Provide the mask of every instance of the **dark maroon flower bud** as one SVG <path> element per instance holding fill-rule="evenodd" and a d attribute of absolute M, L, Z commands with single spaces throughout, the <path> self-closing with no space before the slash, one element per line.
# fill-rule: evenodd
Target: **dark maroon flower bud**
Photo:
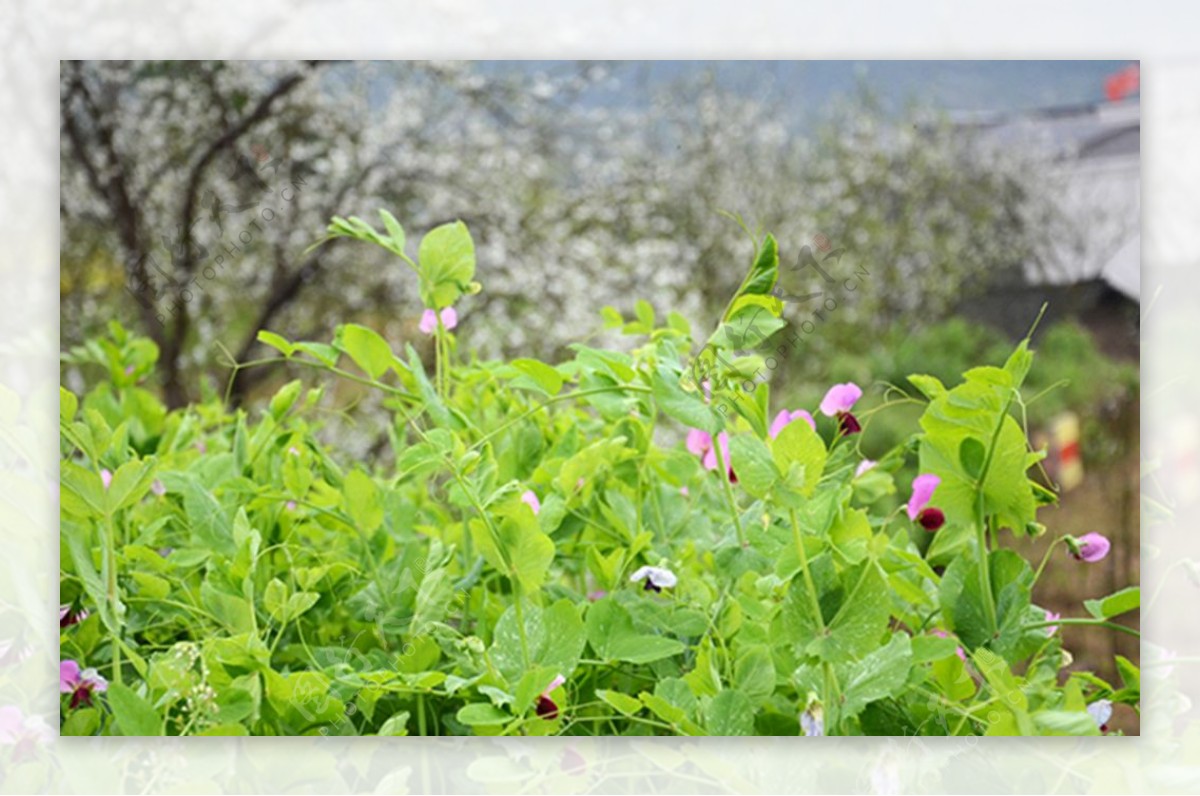
<path fill-rule="evenodd" d="M 838 413 L 839 427 L 842 435 L 849 435 L 862 432 L 862 428 L 856 417 L 852 413 L 847 411 Z"/>
<path fill-rule="evenodd" d="M 945 515 L 941 510 L 935 507 L 927 507 L 921 511 L 917 518 L 917 522 L 928 531 L 932 532 L 937 530 L 942 527 L 945 521 Z"/>
<path fill-rule="evenodd" d="M 535 710 L 538 717 L 547 720 L 552 720 L 557 718 L 559 713 L 559 709 L 555 702 L 547 696 L 541 695 L 537 698 Z"/>

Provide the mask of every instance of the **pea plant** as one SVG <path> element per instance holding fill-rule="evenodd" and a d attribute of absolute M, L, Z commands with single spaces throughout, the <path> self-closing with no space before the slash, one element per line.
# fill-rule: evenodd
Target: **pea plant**
<path fill-rule="evenodd" d="M 231 409 L 217 397 L 170 412 L 143 383 L 154 373 L 157 347 L 112 323 L 108 334 L 64 355 L 67 362 L 104 374 L 81 395 L 61 390 L 61 730 L 66 735 L 1093 735 L 1106 732 L 1114 706 L 1139 707 L 1139 670 L 1118 657 L 1119 685 L 1071 665 L 1058 628 L 1080 624 L 1137 635 L 1114 618 L 1139 608 L 1137 587 L 1086 600 L 1073 617 L 1050 614 L 1032 599 L 1050 555 L 1071 556 L 1084 568 L 1108 554 L 1104 535 L 1060 536 L 1035 566 L 1012 550 L 1011 539 L 1054 532 L 1038 522 L 1038 509 L 1054 501 L 1027 440 L 1022 386 L 1035 358 L 1027 337 L 1004 363 L 970 369 L 955 386 L 918 373 L 908 379 L 924 398 L 919 429 L 876 462 L 859 453 L 875 415 L 911 398 L 887 390 L 870 409 L 858 384 L 833 384 L 818 407 L 796 406 L 754 378 L 786 325 L 778 292 L 779 252 L 772 236 L 754 237 L 750 269 L 711 336 L 698 338 L 677 312 L 661 318 L 642 300 L 632 318 L 605 307 L 605 325 L 632 339 L 624 351 L 573 344 L 568 361 L 479 361 L 460 352 L 454 329 L 471 321 L 465 296 L 478 292 L 473 238 L 461 222 L 428 231 L 412 256 L 403 226 L 384 211 L 381 230 L 358 218 L 334 218 L 326 235 L 383 247 L 416 276 L 425 308 L 417 328 L 433 339 L 430 368 L 410 342 L 397 347 L 367 326 L 345 323 L 328 342 L 294 341 L 262 330 L 270 356 L 234 368 L 286 368 L 295 376 L 260 410 Z M 379 396 L 389 416 L 385 454 L 370 462 L 351 460 L 323 424 L 326 389 L 335 384 Z"/>

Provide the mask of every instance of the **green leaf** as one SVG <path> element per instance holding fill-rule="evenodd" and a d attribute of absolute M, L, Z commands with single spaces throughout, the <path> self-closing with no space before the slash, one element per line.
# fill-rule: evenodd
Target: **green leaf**
<path fill-rule="evenodd" d="M 1033 722 L 1038 731 L 1037 735 L 1050 736 L 1092 736 L 1101 734 L 1093 718 L 1085 711 L 1047 710 L 1037 712 L 1032 715 Z"/>
<path fill-rule="evenodd" d="M 739 482 L 751 496 L 762 498 L 773 488 L 780 476 L 771 452 L 759 438 L 751 435 L 741 434 L 731 438 L 729 444 L 732 466 Z"/>
<path fill-rule="evenodd" d="M 95 735 L 100 725 L 100 712 L 94 708 L 81 708 L 72 713 L 64 722 L 60 730 L 60 736 L 64 737 L 77 736 L 90 736 Z"/>
<path fill-rule="evenodd" d="M 564 381 L 563 377 L 555 368 L 538 360 L 525 358 L 513 360 L 510 364 L 522 374 L 511 382 L 514 387 L 521 387 L 535 390 L 551 397 L 556 395 L 561 391 Z"/>
<path fill-rule="evenodd" d="M 208 727 L 195 735 L 200 736 L 208 737 L 212 736 L 248 736 L 250 734 L 246 727 L 240 724 L 221 724 Z"/>
<path fill-rule="evenodd" d="M 777 241 L 772 235 L 767 234 L 759 250 L 741 294 L 756 294 L 760 295 L 769 294 L 774 287 L 778 278 L 779 256 Z"/>
<path fill-rule="evenodd" d="M 635 714 L 641 710 L 643 706 L 642 702 L 635 698 L 619 692 L 601 689 L 597 689 L 596 694 L 600 699 L 611 706 L 624 715 L 631 716 Z"/>
<path fill-rule="evenodd" d="M 182 477 L 182 490 L 184 507 L 191 529 L 192 539 L 196 546 L 210 549 L 224 555 L 231 557 L 236 553 L 236 546 L 233 539 L 232 524 L 224 509 L 211 492 L 204 488 L 195 476 L 187 475 Z"/>
<path fill-rule="evenodd" d="M 387 247 L 397 254 L 403 254 L 406 243 L 406 235 L 402 226 L 391 213 L 386 210 L 380 209 L 379 214 L 389 237 L 390 245 Z"/>
<path fill-rule="evenodd" d="M 112 711 L 117 725 L 124 736 L 163 736 L 163 719 L 147 701 L 127 686 L 119 683 L 111 683 L 106 693 L 106 700 Z"/>
<path fill-rule="evenodd" d="M 78 399 L 74 394 L 65 388 L 60 386 L 60 421 L 67 423 L 74 419 L 78 406 Z"/>
<path fill-rule="evenodd" d="M 496 623 L 493 633 L 493 643 L 489 653 L 495 667 L 508 682 L 514 684 L 520 681 L 528 666 L 539 666 L 552 671 L 551 679 L 555 673 L 569 677 L 578 664 L 586 642 L 583 622 L 580 618 L 576 606 L 565 598 L 544 609 L 532 604 L 523 603 L 525 627 L 525 647 L 528 651 L 528 661 L 523 650 L 514 606 L 508 608 Z"/>
<path fill-rule="evenodd" d="M 927 399 L 932 400 L 936 399 L 944 395 L 947 391 L 941 381 L 933 376 L 921 374 L 911 374 L 906 379 L 923 394 Z"/>
<path fill-rule="evenodd" d="M 711 736 L 748 736 L 754 734 L 754 708 L 747 696 L 736 690 L 726 689 L 717 694 L 709 704 L 706 713 L 706 728 Z"/>
<path fill-rule="evenodd" d="M 942 659 L 955 654 L 958 646 L 956 640 L 952 638 L 929 635 L 919 635 L 911 638 L 911 646 L 913 663 L 923 663 Z"/>
<path fill-rule="evenodd" d="M 972 443 L 967 443 L 966 461 L 962 453 L 964 440 L 973 437 L 983 445 L 995 445 L 990 455 L 984 455 L 988 470 L 983 477 L 984 515 L 994 516 L 998 527 L 1007 527 L 1020 534 L 1035 519 L 1036 505 L 1033 488 L 1025 473 L 1034 462 L 1028 456 L 1026 437 L 1021 427 L 1007 411 L 1014 394 L 1013 375 L 999 368 L 976 368 L 964 374 L 965 382 L 931 401 L 919 421 L 925 433 L 920 442 L 920 472 L 936 474 L 942 480 L 934 494 L 935 504 L 944 511 L 949 524 L 970 524 L 975 522 L 977 475 L 971 475 L 965 465 L 975 462 L 978 452 Z"/>
<path fill-rule="evenodd" d="M 628 612 L 611 598 L 604 598 L 589 606 L 585 622 L 588 642 L 603 660 L 617 660 L 640 664 L 647 663 L 676 655 L 684 651 L 685 646 L 677 640 L 663 636 L 638 633 Z"/>
<path fill-rule="evenodd" d="M 765 645 L 754 645 L 745 649 L 738 657 L 734 665 L 733 684 L 736 689 L 747 697 L 754 706 L 763 705 L 775 691 L 775 670 L 770 648 Z"/>
<path fill-rule="evenodd" d="M 857 663 L 839 667 L 839 681 L 842 685 L 843 702 L 842 709 L 844 718 L 854 717 L 870 702 L 889 697 L 897 696 L 905 684 L 912 664 L 912 652 L 909 637 L 903 634 L 895 634 L 888 644 L 873 651 Z"/>
<path fill-rule="evenodd" d="M 700 429 L 711 434 L 717 434 L 722 427 L 721 417 L 703 399 L 700 392 L 687 392 L 680 384 L 680 376 L 662 367 L 654 376 L 652 381 L 653 395 L 656 404 L 661 411 L 688 427 Z"/>
<path fill-rule="evenodd" d="M 777 299 L 764 300 L 760 297 L 742 297 L 736 301 L 731 308 L 729 316 L 718 328 L 710 340 L 710 344 L 726 349 L 738 351 L 750 351 L 760 346 L 772 335 L 787 325 L 779 316 L 774 307 L 779 304 Z"/>
<path fill-rule="evenodd" d="M 867 560 L 859 569 L 860 573 L 856 582 L 851 579 L 856 570 L 848 570 L 847 574 L 853 584 L 836 615 L 828 625 L 826 637 L 815 639 L 809 649 L 824 660 L 835 663 L 859 658 L 875 647 L 887 626 L 890 613 L 890 593 L 878 566 L 873 560 Z"/>
<path fill-rule="evenodd" d="M 327 366 L 332 367 L 336 365 L 339 354 L 338 349 L 334 346 L 322 343 L 306 342 L 295 343 L 294 350 L 306 353 Z"/>
<path fill-rule="evenodd" d="M 245 597 L 232 595 L 218 589 L 206 580 L 200 587 L 201 605 L 211 614 L 232 634 L 253 633 L 255 629 L 255 619 L 252 606 Z"/>
<path fill-rule="evenodd" d="M 154 459 L 136 460 L 125 463 L 116 470 L 106 495 L 108 513 L 113 514 L 120 510 L 132 505 L 142 498 L 149 489 L 154 479 Z"/>
<path fill-rule="evenodd" d="M 297 348 L 282 336 L 266 330 L 260 330 L 257 334 L 256 339 L 263 344 L 275 349 L 281 353 L 286 357 L 290 357 Z"/>
<path fill-rule="evenodd" d="M 474 244 L 466 225 L 459 221 L 437 227 L 425 235 L 420 244 L 418 255 L 418 272 L 421 277 L 421 297 L 426 306 L 439 310 L 452 305 L 464 293 L 472 292 L 471 285 L 474 276 L 476 264 Z"/>
<path fill-rule="evenodd" d="M 890 614 L 890 591 L 877 563 L 869 559 L 859 565 L 837 573 L 828 552 L 810 559 L 810 570 L 819 599 L 822 617 L 816 617 L 805 579 L 799 576 L 793 577 L 784 607 L 784 620 L 791 636 L 797 640 L 803 652 L 833 663 L 842 663 L 859 659 L 877 647 L 886 628 Z M 826 628 L 823 634 L 819 628 L 823 620 Z"/>
<path fill-rule="evenodd" d="M 961 440 L 959 451 L 959 460 L 965 473 L 972 479 L 978 479 L 983 469 L 986 453 L 983 443 L 974 437 L 966 437 Z"/>
<path fill-rule="evenodd" d="M 456 717 L 459 722 L 468 726 L 489 726 L 502 725 L 512 720 L 512 716 L 489 702 L 484 703 L 474 703 L 466 705 L 457 712 Z"/>
<path fill-rule="evenodd" d="M 1140 605 L 1140 587 L 1128 587 L 1103 598 L 1084 601 L 1084 607 L 1091 615 L 1097 619 L 1105 620 L 1138 609 Z"/>
<path fill-rule="evenodd" d="M 273 418 L 278 421 L 288 412 L 295 403 L 302 388 L 302 381 L 294 380 L 281 387 L 270 401 L 269 410 Z"/>
<path fill-rule="evenodd" d="M 290 596 L 288 600 L 286 609 L 288 620 L 290 621 L 295 619 L 309 610 L 319 601 L 321 594 L 314 592 L 299 592 Z"/>
<path fill-rule="evenodd" d="M 655 312 L 652 305 L 648 302 L 639 298 L 635 304 L 635 313 L 641 324 L 647 333 L 653 330 L 655 325 Z"/>
<path fill-rule="evenodd" d="M 354 469 L 347 474 L 343 486 L 343 500 L 345 508 L 361 534 L 368 537 L 383 524 L 384 509 L 382 492 L 374 480 L 360 470 Z"/>
<path fill-rule="evenodd" d="M 337 339 L 341 349 L 347 353 L 360 369 L 375 381 L 393 365 L 394 355 L 388 343 L 375 330 L 356 324 L 347 324 L 339 327 Z"/>
<path fill-rule="evenodd" d="M 409 711 L 400 711 L 387 719 L 381 726 L 379 730 L 376 734 L 379 736 L 408 736 L 408 731 L 407 726 L 410 716 Z"/>
<path fill-rule="evenodd" d="M 828 453 L 822 440 L 807 422 L 799 420 L 788 424 L 771 443 L 771 452 L 779 471 L 783 474 L 789 485 L 805 496 L 812 496 L 823 473 Z M 794 485 L 793 475 L 802 479 L 798 488 Z"/>

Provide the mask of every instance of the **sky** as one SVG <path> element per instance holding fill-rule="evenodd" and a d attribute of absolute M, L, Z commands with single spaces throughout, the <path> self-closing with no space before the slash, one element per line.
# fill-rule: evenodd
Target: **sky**
<path fill-rule="evenodd" d="M 586 100 L 606 105 L 636 105 L 647 90 L 712 66 L 719 82 L 737 91 L 767 97 L 774 95 L 796 108 L 801 117 L 815 117 L 835 99 L 853 92 L 861 79 L 875 91 L 886 109 L 895 111 L 914 101 L 951 111 L 1012 111 L 1104 101 L 1104 79 L 1132 62 L 1126 61 L 658 61 L 625 62 L 615 71 L 620 83 L 595 91 Z M 553 70 L 573 62 L 511 61 L 486 64 L 486 70 Z"/>

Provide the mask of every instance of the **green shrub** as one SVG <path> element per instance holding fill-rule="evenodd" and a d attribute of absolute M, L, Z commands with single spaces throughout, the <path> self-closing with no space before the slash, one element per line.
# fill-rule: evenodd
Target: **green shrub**
<path fill-rule="evenodd" d="M 700 347 L 680 315 L 660 319 L 645 301 L 631 320 L 606 310 L 607 323 L 638 339 L 631 354 L 576 345 L 569 361 L 462 362 L 455 348 L 456 315 L 429 315 L 438 363 L 430 375 L 410 344 L 400 353 L 370 328 L 347 323 L 330 343 L 294 342 L 264 331 L 259 338 L 280 356 L 256 367 L 282 366 L 306 375 L 283 386 L 262 412 L 231 411 L 216 400 L 169 412 L 139 383 L 152 371 L 156 350 L 113 324 L 111 337 L 71 353 L 74 362 L 101 364 L 106 376 L 81 396 L 62 390 L 62 657 L 72 668 L 63 704 L 63 734 L 710 734 L 1099 734 L 1097 714 L 1112 702 L 1138 705 L 1137 669 L 1123 661 L 1124 688 L 1116 688 L 1087 673 L 1062 673 L 1070 658 L 1054 625 L 1102 624 L 1133 633 L 1110 619 L 1138 607 L 1136 588 L 1087 604 L 1079 617 L 1053 619 L 1031 601 L 1039 570 L 1003 546 L 1005 532 L 1038 534 L 1037 509 L 1055 498 L 1026 477 L 1037 459 L 1017 418 L 1033 356 L 1025 340 L 999 365 L 973 368 L 951 389 L 948 377 L 912 376 L 922 404 L 919 429 L 867 469 L 860 449 L 879 408 L 856 414 L 857 387 L 835 384 L 818 407 L 779 396 L 783 416 L 770 412 L 760 353 L 743 354 L 781 328 L 776 242 L 767 235 L 718 329 Z M 411 266 L 433 310 L 477 289 L 472 238 L 461 223 L 433 230 L 410 260 L 399 224 L 387 216 L 383 234 L 355 219 L 334 221 L 329 233 L 382 245 Z M 320 439 L 323 388 L 337 380 L 380 393 L 394 418 L 386 467 L 353 460 Z M 1104 552 L 1098 539 L 1063 537 L 1062 549 L 1086 566 Z M 659 430 L 687 431 L 687 446 L 656 444 Z M 894 474 L 914 460 L 922 477 L 897 484 Z M 912 541 L 933 536 L 924 555 Z"/>

